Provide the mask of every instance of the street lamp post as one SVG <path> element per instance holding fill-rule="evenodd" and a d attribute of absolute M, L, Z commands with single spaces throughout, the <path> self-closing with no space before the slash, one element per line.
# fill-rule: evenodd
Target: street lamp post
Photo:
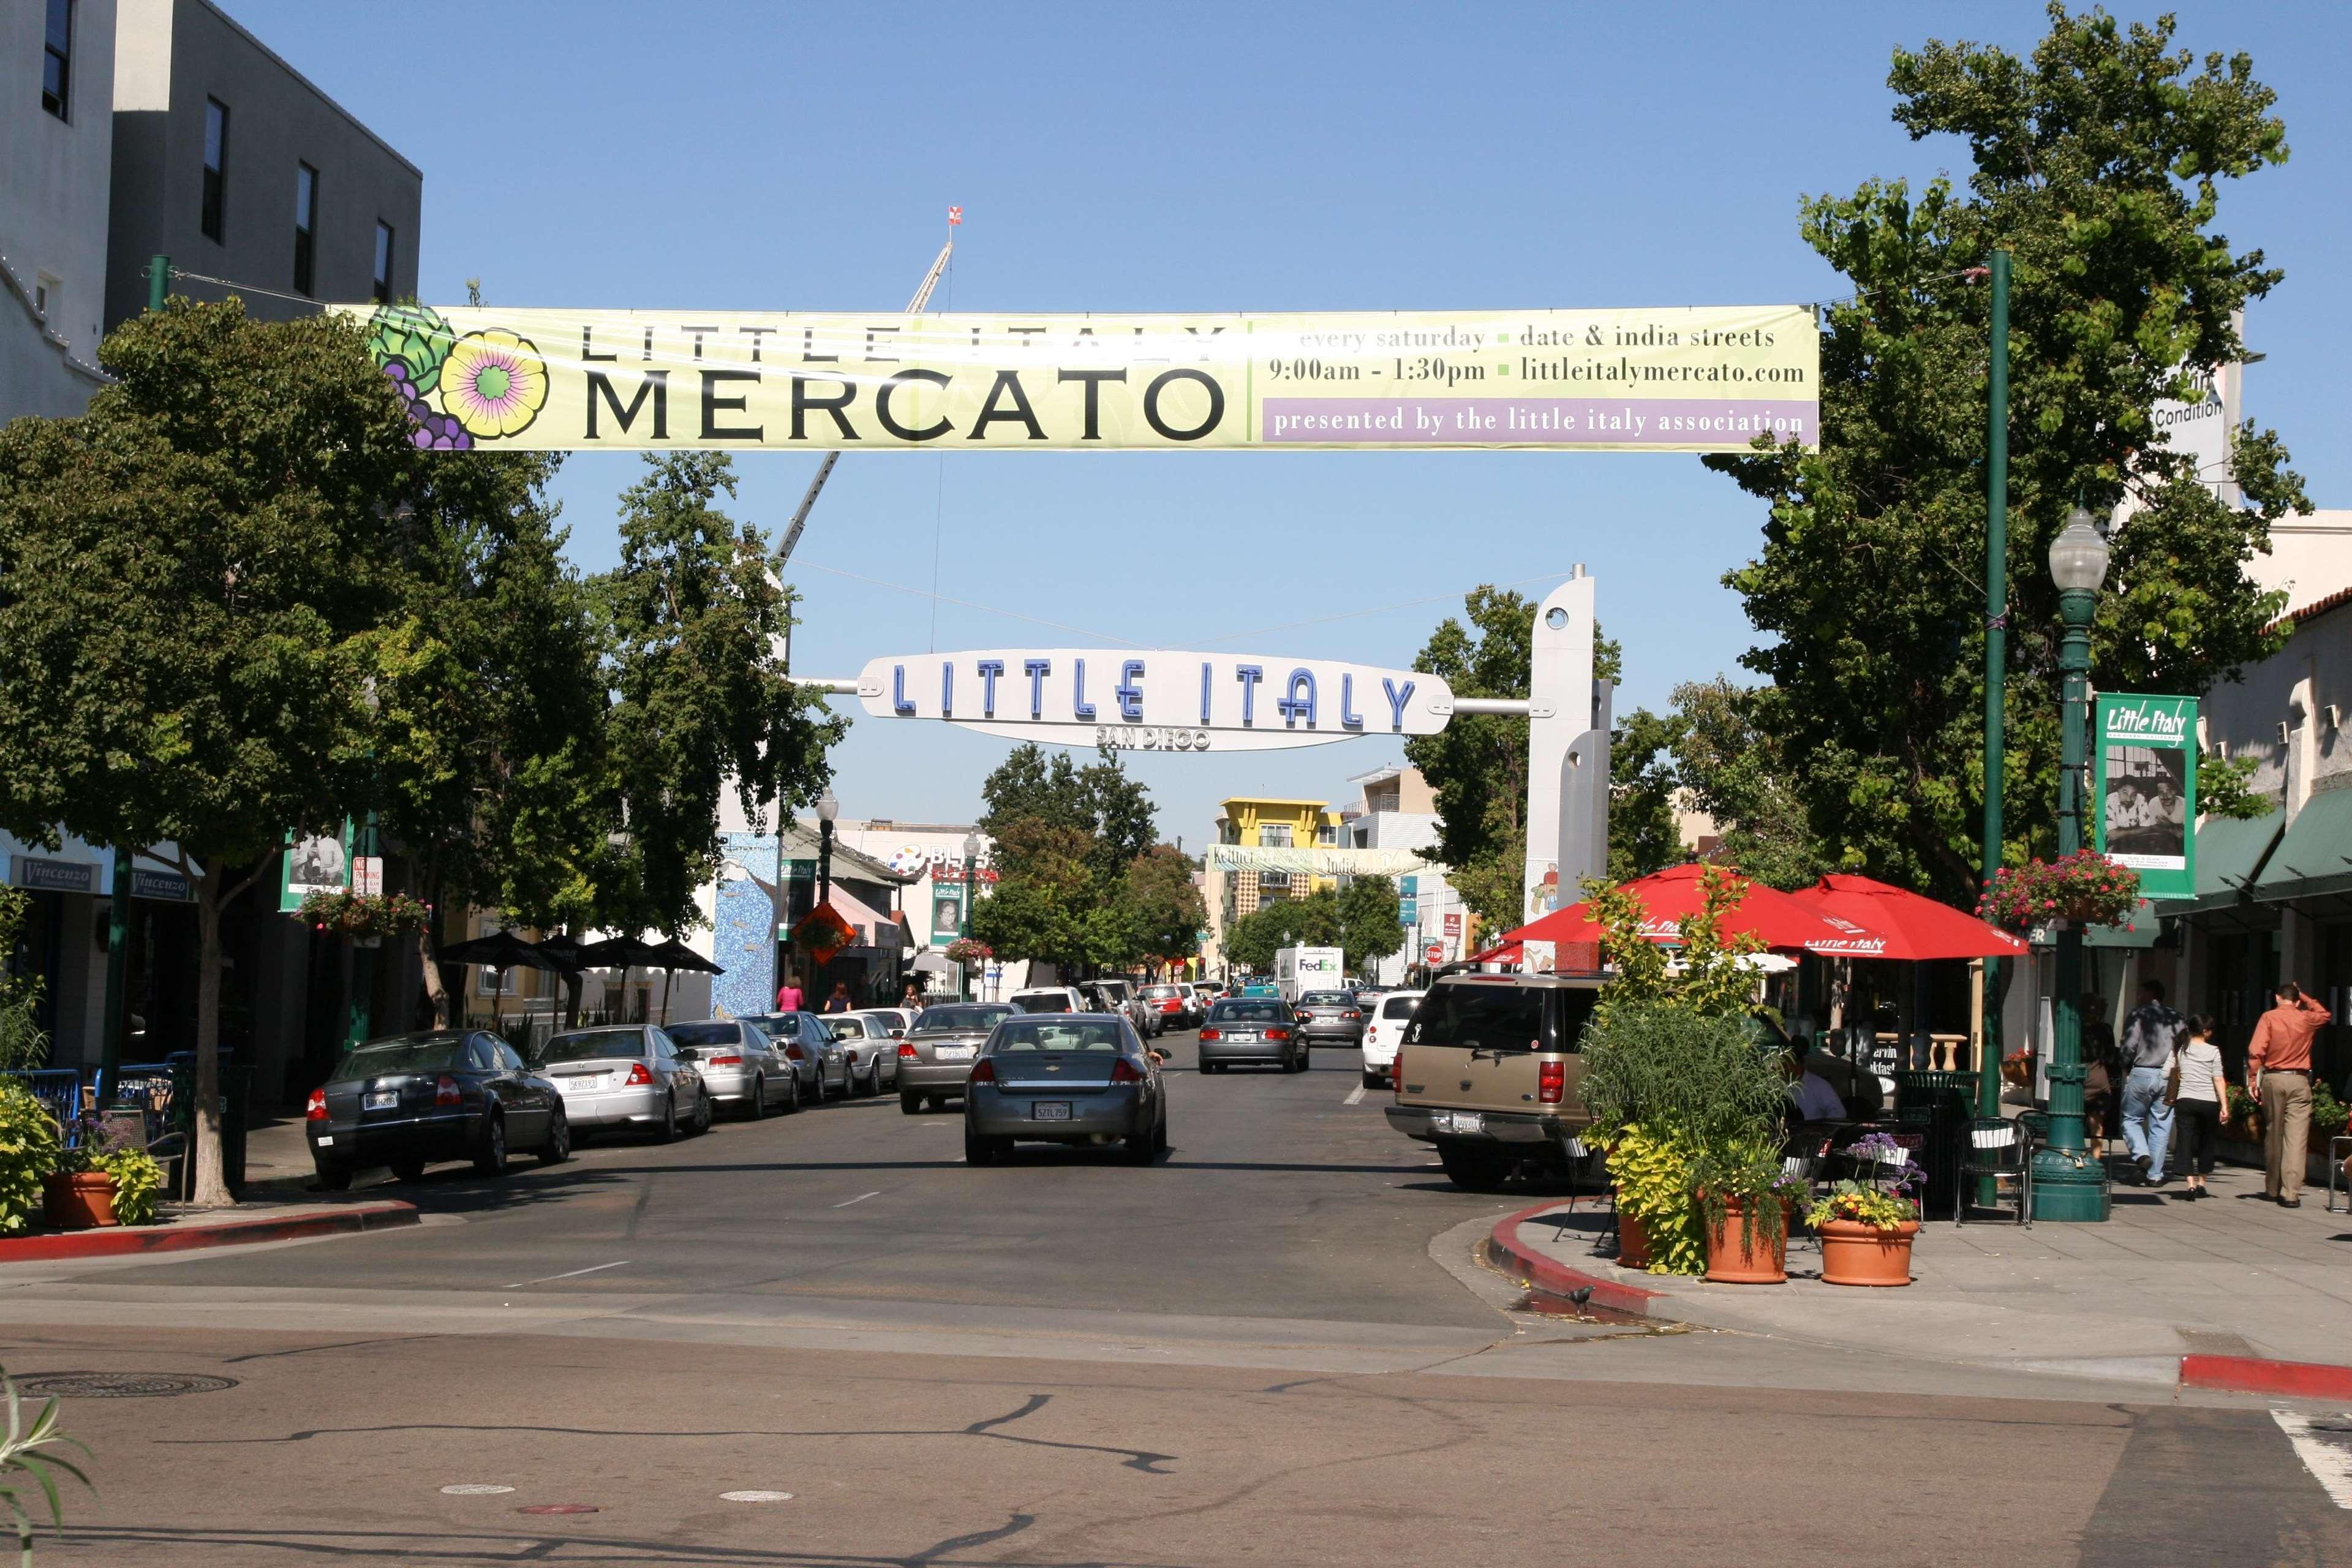
<path fill-rule="evenodd" d="M 960 911 L 960 937 L 969 938 L 971 933 L 976 872 L 976 863 L 981 846 L 977 834 L 968 834 L 962 842 L 963 858 L 963 890 Z M 972 990 L 969 963 L 959 966 L 963 986 L 961 999 L 971 1001 Z"/>
<path fill-rule="evenodd" d="M 831 863 L 835 824 L 838 810 L 838 801 L 829 789 L 822 795 L 817 803 L 820 830 L 818 877 L 819 881 L 818 900 L 820 905 L 829 902 Z"/>
<path fill-rule="evenodd" d="M 2049 1096 L 2050 1134 L 2047 1145 L 2035 1152 L 2033 1217 L 2062 1222 L 2104 1222 L 2110 1215 L 2099 1165 L 2086 1154 L 2083 1064 L 2080 1052 L 2083 932 L 2078 923 L 2065 920 L 2056 934 L 2053 1006 L 2053 1033 Z M 2058 805 L 2058 848 L 2063 857 L 2082 848 L 2091 628 L 2109 561 L 2109 547 L 2088 510 L 2077 506 L 2050 549 L 2050 567 L 2058 590 L 2064 633 L 2060 650 L 2062 756 Z"/>

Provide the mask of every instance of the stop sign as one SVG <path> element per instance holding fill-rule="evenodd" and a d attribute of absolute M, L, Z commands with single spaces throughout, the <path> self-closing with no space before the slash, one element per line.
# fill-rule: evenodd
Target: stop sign
<path fill-rule="evenodd" d="M 1433 942 L 1426 945 L 1424 949 L 1425 961 L 1434 963 L 1443 960 L 1444 949 L 1441 943 Z"/>

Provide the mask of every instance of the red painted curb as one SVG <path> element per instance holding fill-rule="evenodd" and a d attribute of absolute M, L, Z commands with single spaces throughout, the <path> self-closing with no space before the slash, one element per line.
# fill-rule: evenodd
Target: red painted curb
<path fill-rule="evenodd" d="M 1590 1303 L 1630 1315 L 1664 1320 L 1654 1304 L 1667 1300 L 1666 1294 L 1603 1275 L 1582 1272 L 1538 1253 L 1519 1240 L 1519 1225 L 1559 1207 L 1557 1201 L 1537 1205 L 1497 1221 L 1490 1236 L 1490 1250 L 1497 1266 L 1508 1274 L 1546 1293 L 1564 1297 L 1578 1289 L 1591 1289 Z"/>
<path fill-rule="evenodd" d="M 2352 1400 L 2352 1366 L 2206 1354 L 2191 1354 L 2181 1357 L 2179 1380 L 2180 1386 L 2333 1400 Z"/>
<path fill-rule="evenodd" d="M 81 1231 L 0 1239 L 0 1264 L 148 1254 L 352 1233 L 418 1223 L 415 1205 L 389 1200 L 352 1205 L 328 1212 L 174 1227 L 105 1227 Z"/>

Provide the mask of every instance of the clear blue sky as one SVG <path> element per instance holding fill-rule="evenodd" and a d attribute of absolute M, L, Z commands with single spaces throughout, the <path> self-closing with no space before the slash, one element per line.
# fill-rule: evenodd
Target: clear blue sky
<path fill-rule="evenodd" d="M 422 297 L 460 302 L 473 275 L 494 304 L 900 310 L 940 241 L 948 204 L 966 209 L 952 276 L 934 303 L 976 310 L 1297 310 L 1780 302 L 1838 292 L 1794 232 L 1799 195 L 1965 165 L 1958 144 L 1913 144 L 1891 121 L 1884 75 L 1894 45 L 1963 36 L 2028 49 L 2043 29 L 2039 4 L 1420 7 L 1393 5 L 866 6 L 702 3 L 224 0 L 228 10 L 425 171 Z M 1751 635 L 1720 574 L 1755 549 L 1759 509 L 1688 456 L 1505 454 L 921 455 L 845 457 L 814 517 L 793 574 L 807 598 L 795 668 L 846 674 L 882 652 L 1086 640 L 954 605 L 930 605 L 935 550 L 941 594 L 1167 647 L 1352 611 L 1374 612 L 1219 646 L 1403 665 L 1472 584 L 1595 572 L 1603 623 L 1626 647 L 1624 705 L 1661 706 L 1674 683 L 1734 668 Z M 2224 193 L 2222 229 L 2289 273 L 2250 321 L 2249 414 L 2281 429 L 2318 506 L 2352 504 L 2342 380 L 2352 342 L 2344 280 L 2352 150 L 2341 72 L 2352 56 L 2352 6 L 2179 4 L 2188 47 L 2246 52 L 2279 94 L 2294 159 Z M 845 814 L 967 821 L 1004 742 L 953 730 L 861 719 L 837 758 Z M 1170 837 L 1202 843 L 1218 799 L 1244 792 L 1347 799 L 1346 776 L 1397 759 L 1392 743 L 1370 741 L 1284 752 L 1135 758 Z M 635 460 L 600 454 L 571 459 L 561 484 L 577 561 L 593 570 L 614 559 L 613 500 Z M 775 531 L 791 513 L 815 459 L 747 454 L 740 514 Z M 820 565 L 923 590 L 908 595 L 815 569 Z"/>

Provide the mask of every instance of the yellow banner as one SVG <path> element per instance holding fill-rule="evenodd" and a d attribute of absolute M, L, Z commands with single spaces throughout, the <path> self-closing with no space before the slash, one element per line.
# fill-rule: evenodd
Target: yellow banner
<path fill-rule="evenodd" d="M 1809 306 L 1643 310 L 1175 315 L 1039 315 L 593 310 L 415 306 L 340 307 L 366 322 L 372 353 L 409 400 L 423 447 L 557 449 L 700 447 L 829 449 L 1505 448 L 1703 451 L 1744 450 L 1761 434 L 1813 445 L 1818 431 L 1818 335 Z"/>

